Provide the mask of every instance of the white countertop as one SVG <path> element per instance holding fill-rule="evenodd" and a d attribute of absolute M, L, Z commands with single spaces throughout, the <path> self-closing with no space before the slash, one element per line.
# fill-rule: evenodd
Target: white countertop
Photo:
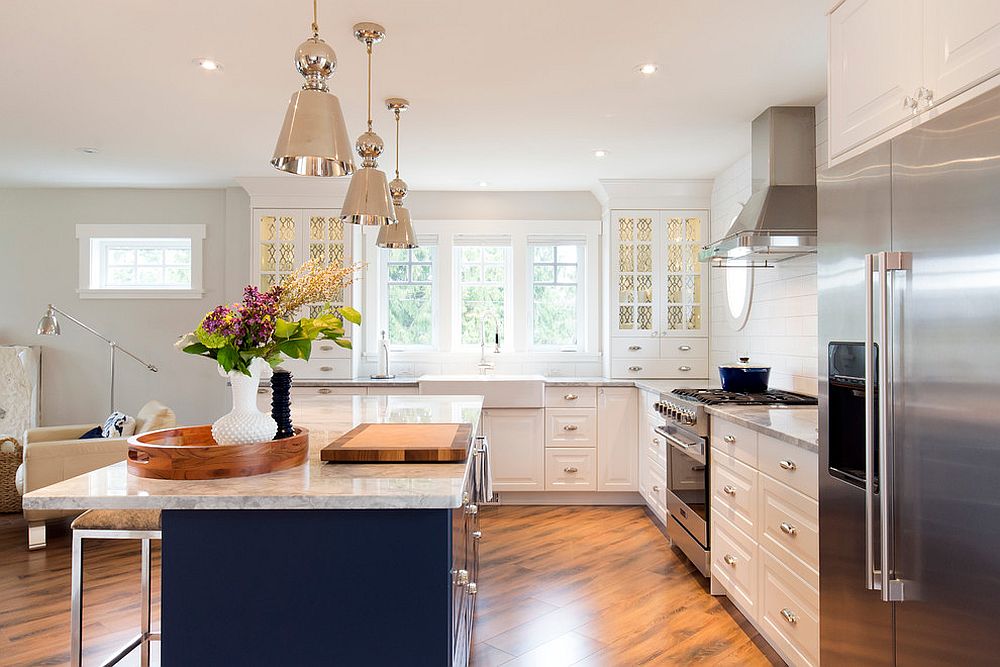
<path fill-rule="evenodd" d="M 320 460 L 320 450 L 338 437 L 361 423 L 464 422 L 473 423 L 472 433 L 477 433 L 482 406 L 482 396 L 331 396 L 325 398 L 323 406 L 293 406 L 293 423 L 310 429 L 309 456 L 307 463 L 294 469 L 257 476 L 215 480 L 156 480 L 129 475 L 124 461 L 26 494 L 23 499 L 24 509 L 78 510 L 95 509 L 358 509 L 459 508 L 471 458 L 464 464 L 365 464 L 325 463 Z"/>
<path fill-rule="evenodd" d="M 765 434 L 813 452 L 818 452 L 818 408 L 814 406 L 804 407 L 742 406 L 707 406 L 706 411 L 710 414 Z"/>

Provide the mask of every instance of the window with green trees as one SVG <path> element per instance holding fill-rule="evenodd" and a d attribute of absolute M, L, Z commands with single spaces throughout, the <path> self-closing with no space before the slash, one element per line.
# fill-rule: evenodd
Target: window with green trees
<path fill-rule="evenodd" d="M 480 343 L 482 321 L 486 322 L 488 341 L 492 341 L 493 332 L 499 330 L 501 345 L 504 341 L 504 322 L 505 300 L 507 296 L 508 269 L 510 246 L 463 246 L 456 246 L 456 259 L 459 282 L 460 341 L 462 345 L 476 345 Z"/>
<path fill-rule="evenodd" d="M 385 249 L 386 273 L 387 336 L 392 346 L 409 347 L 432 347 L 435 343 L 434 310 L 434 270 L 436 254 L 436 247 L 426 245 L 412 249 Z"/>
<path fill-rule="evenodd" d="M 582 317 L 580 282 L 582 278 L 581 263 L 584 246 L 573 244 L 535 244 L 530 246 L 531 269 L 532 345 L 538 347 L 553 347 L 563 349 L 578 349 L 581 343 Z"/>

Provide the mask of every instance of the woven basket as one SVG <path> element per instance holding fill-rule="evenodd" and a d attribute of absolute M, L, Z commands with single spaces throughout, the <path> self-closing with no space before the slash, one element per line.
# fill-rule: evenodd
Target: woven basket
<path fill-rule="evenodd" d="M 7 512 L 20 512 L 22 508 L 21 497 L 16 488 L 15 483 L 16 471 L 22 460 L 22 446 L 14 437 L 0 437 L 0 513 Z M 13 443 L 15 449 L 11 452 L 2 446 L 6 443 Z"/>

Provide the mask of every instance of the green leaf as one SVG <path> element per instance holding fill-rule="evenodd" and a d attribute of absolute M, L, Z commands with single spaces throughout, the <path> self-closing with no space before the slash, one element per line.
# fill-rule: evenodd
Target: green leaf
<path fill-rule="evenodd" d="M 240 360 L 240 356 L 238 350 L 230 344 L 224 347 L 219 349 L 217 357 L 218 362 L 226 372 L 231 372 Z"/>
<path fill-rule="evenodd" d="M 199 342 L 200 343 L 194 343 L 183 348 L 183 352 L 190 354 L 198 355 L 202 355 L 209 350 L 206 346 Z"/>
<path fill-rule="evenodd" d="M 353 308 L 346 306 L 337 308 L 337 311 L 348 321 L 356 325 L 360 325 L 362 321 L 362 317 L 361 313 Z"/>
<path fill-rule="evenodd" d="M 350 339 L 344 338 L 337 338 L 333 340 L 335 343 L 343 348 L 352 349 L 352 343 Z"/>
<path fill-rule="evenodd" d="M 290 322 L 278 317 L 275 323 L 274 337 L 286 339 L 291 338 L 296 334 L 300 327 L 299 322 Z"/>
<path fill-rule="evenodd" d="M 280 342 L 278 347 L 282 353 L 291 358 L 308 360 L 311 352 L 312 345 L 310 340 L 305 338 L 298 338 Z"/>

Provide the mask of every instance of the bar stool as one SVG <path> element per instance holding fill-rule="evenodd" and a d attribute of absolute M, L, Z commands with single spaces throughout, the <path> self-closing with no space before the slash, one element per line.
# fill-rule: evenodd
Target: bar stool
<path fill-rule="evenodd" d="M 83 539 L 141 539 L 141 599 L 140 632 L 109 659 L 101 663 L 102 667 L 109 667 L 117 663 L 136 647 L 140 646 L 141 666 L 149 666 L 150 641 L 159 641 L 161 635 L 150 631 L 151 599 L 151 540 L 161 540 L 161 510 L 88 510 L 73 521 L 71 601 L 71 667 L 80 667 L 82 663 L 83 564 Z"/>

